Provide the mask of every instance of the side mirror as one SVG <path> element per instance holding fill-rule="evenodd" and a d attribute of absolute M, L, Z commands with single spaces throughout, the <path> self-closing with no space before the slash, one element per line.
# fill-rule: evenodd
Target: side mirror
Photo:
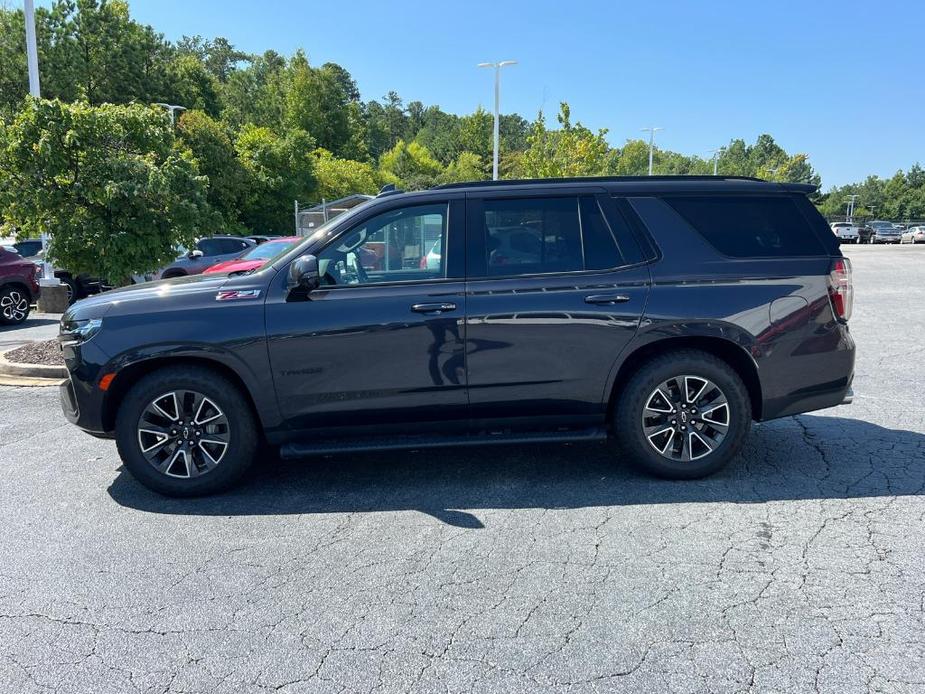
<path fill-rule="evenodd" d="M 204 253 L 198 249 L 192 249 L 188 254 L 189 259 L 197 259 L 203 257 Z"/>
<path fill-rule="evenodd" d="M 309 292 L 320 286 L 321 282 L 317 258 L 314 255 L 308 254 L 297 258 L 290 264 L 289 269 L 287 284 L 289 291 L 299 288 Z"/>

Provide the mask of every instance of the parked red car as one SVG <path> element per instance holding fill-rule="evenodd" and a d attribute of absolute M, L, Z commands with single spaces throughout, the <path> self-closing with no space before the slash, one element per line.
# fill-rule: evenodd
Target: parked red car
<path fill-rule="evenodd" d="M 218 263 L 204 270 L 203 274 L 241 272 L 259 269 L 269 260 L 290 248 L 303 239 L 297 236 L 291 236 L 269 240 L 255 247 L 240 257 Z"/>
<path fill-rule="evenodd" d="M 15 253 L 0 247 L 0 325 L 16 325 L 25 321 L 29 314 L 32 302 L 39 296 L 38 278 L 42 269 L 34 263 Z"/>

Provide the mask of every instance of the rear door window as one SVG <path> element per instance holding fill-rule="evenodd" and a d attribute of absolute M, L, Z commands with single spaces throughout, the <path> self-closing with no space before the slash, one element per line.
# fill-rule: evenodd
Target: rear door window
<path fill-rule="evenodd" d="M 722 254 L 734 257 L 767 257 L 824 255 L 826 251 L 805 215 L 800 211 L 792 198 L 784 196 L 772 197 L 731 196 L 692 196 L 664 197 L 665 201 L 695 230 Z"/>
<path fill-rule="evenodd" d="M 612 231 L 594 196 L 544 197 L 489 199 L 481 201 L 474 228 L 484 243 L 484 273 L 489 276 L 507 276 L 573 272 L 587 270 L 606 270 L 624 263 Z M 471 275 L 481 274 L 478 267 L 472 267 Z"/>

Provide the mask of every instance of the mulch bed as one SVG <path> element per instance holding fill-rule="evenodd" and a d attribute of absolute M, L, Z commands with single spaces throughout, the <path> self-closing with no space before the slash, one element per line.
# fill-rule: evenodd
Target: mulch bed
<path fill-rule="evenodd" d="M 57 366 L 64 364 L 63 356 L 57 340 L 50 340 L 30 343 L 26 345 L 5 353 L 4 356 L 8 361 L 13 362 L 29 364 L 36 364 Z"/>

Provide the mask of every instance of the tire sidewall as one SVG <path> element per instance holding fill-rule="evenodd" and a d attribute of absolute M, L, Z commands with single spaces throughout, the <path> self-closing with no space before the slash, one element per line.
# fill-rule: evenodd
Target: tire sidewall
<path fill-rule="evenodd" d="M 141 379 L 128 393 L 120 404 L 116 420 L 116 440 L 118 451 L 126 468 L 137 480 L 150 489 L 168 496 L 195 496 L 213 493 L 226 489 L 239 480 L 253 462 L 257 440 L 256 428 L 250 407 L 239 390 L 220 375 L 207 370 L 176 368 L 155 372 Z M 153 399 L 172 390 L 196 390 L 215 402 L 228 418 L 230 432 L 228 449 L 221 461 L 214 469 L 196 478 L 173 478 L 157 471 L 142 454 L 137 437 L 139 419 L 145 408 Z"/>
<path fill-rule="evenodd" d="M 628 382 L 618 402 L 614 422 L 617 437 L 632 460 L 648 472 L 668 479 L 692 479 L 709 475 L 725 466 L 739 451 L 750 429 L 751 419 L 751 404 L 747 390 L 736 372 L 724 362 L 709 354 L 685 351 L 659 357 L 645 364 Z M 730 426 L 724 440 L 713 452 L 702 458 L 687 462 L 676 462 L 665 458 L 652 448 L 645 436 L 642 425 L 642 414 L 649 396 L 662 382 L 683 375 L 707 378 L 718 386 L 726 396 L 730 410 Z"/>

